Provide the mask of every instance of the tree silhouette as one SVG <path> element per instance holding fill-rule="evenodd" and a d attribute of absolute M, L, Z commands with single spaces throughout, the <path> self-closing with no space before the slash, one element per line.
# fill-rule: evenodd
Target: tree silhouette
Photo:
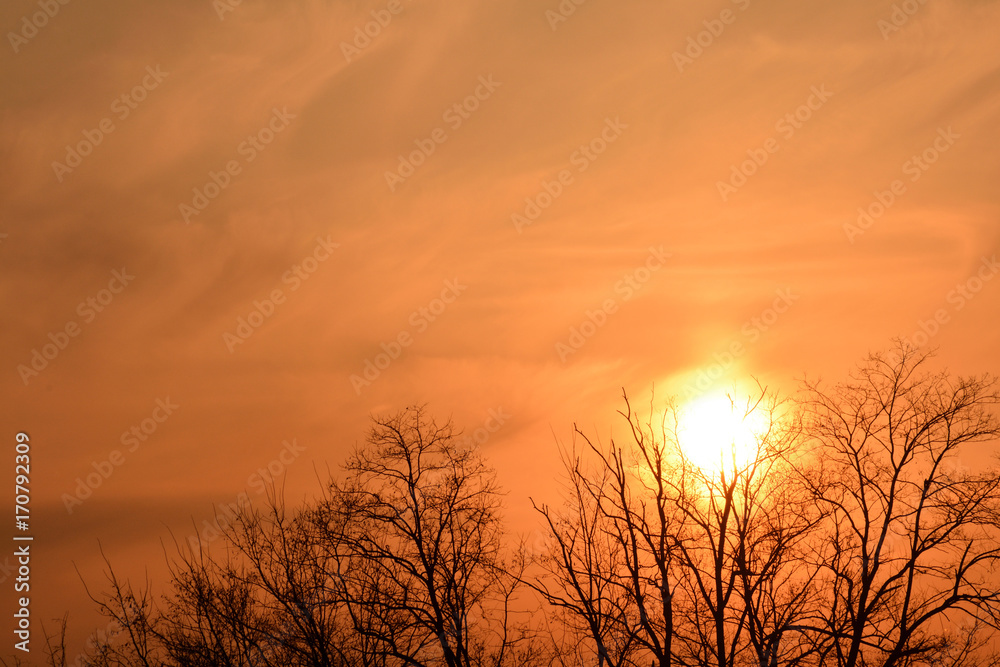
<path fill-rule="evenodd" d="M 958 378 L 930 370 L 928 357 L 899 344 L 890 353 L 871 355 L 847 381 L 831 387 L 805 379 L 799 397 L 784 402 L 764 389 L 737 409 L 760 424 L 750 456 L 724 456 L 716 465 L 694 464 L 683 441 L 683 405 L 638 415 L 624 396 L 624 433 L 604 443 L 575 429 L 576 444 L 564 452 L 564 498 L 558 506 L 532 501 L 550 540 L 532 555 L 503 530 L 501 489 L 480 451 L 462 444 L 450 421 L 439 425 L 420 406 L 374 418 L 367 438 L 316 500 L 291 509 L 273 486 L 261 506 L 244 506 L 225 527 L 221 550 L 176 546 L 168 591 L 155 597 L 150 581 L 137 588 L 108 568 L 107 587 L 93 599 L 120 630 L 91 649 L 86 664 L 103 666 L 448 667 L 634 667 L 969 667 L 996 663 L 990 645 L 1000 627 L 1000 474 L 995 467 L 974 473 L 958 463 L 968 450 L 1000 439 L 998 383 L 991 377 Z M 50 665 L 65 662 L 65 624 L 47 639 Z"/>
<path fill-rule="evenodd" d="M 817 465 L 800 475 L 810 488 L 812 500 L 827 514 L 825 537 L 815 556 L 823 574 L 822 632 L 829 640 L 823 651 L 828 663 L 846 667 L 861 665 L 962 665 L 970 661 L 984 627 L 997 629 L 1000 609 L 1000 583 L 992 573 L 1000 555 L 999 528 L 1000 476 L 995 469 L 972 475 L 955 465 L 966 448 L 998 439 L 1000 427 L 993 409 L 998 404 L 997 380 L 987 377 L 953 379 L 945 373 L 926 372 L 928 357 L 898 343 L 890 355 L 872 355 L 849 381 L 826 391 L 816 382 L 807 383 L 803 407 Z"/>
<path fill-rule="evenodd" d="M 564 610 L 589 632 L 599 664 L 695 665 L 775 664 L 798 664 L 815 649 L 809 645 L 778 645 L 782 635 L 806 613 L 814 592 L 799 563 L 799 544 L 817 527 L 820 514 L 803 505 L 804 495 L 786 484 L 782 489 L 772 482 L 788 465 L 788 454 L 801 441 L 795 424 L 779 421 L 780 403 L 762 392 L 745 406 L 744 413 L 764 412 L 768 424 L 759 437 L 756 455 L 744 462 L 734 458 L 717 469 L 703 470 L 692 464 L 680 443 L 678 410 L 670 407 L 659 419 L 642 421 L 625 398 L 626 444 L 613 439 L 605 448 L 578 431 L 595 466 L 586 466 L 580 453 L 566 456 L 570 491 L 563 511 L 536 505 L 553 538 L 553 548 L 541 560 L 547 573 L 534 586 L 549 603 Z"/>
<path fill-rule="evenodd" d="M 503 554 L 499 486 L 479 452 L 460 445 L 450 423 L 440 427 L 417 406 L 388 417 L 375 417 L 367 442 L 347 461 L 344 480 L 331 482 L 321 501 L 290 512 L 279 491 L 271 487 L 264 507 L 243 506 L 224 528 L 225 552 L 213 555 L 208 549 L 182 551 L 171 562 L 171 591 L 156 605 L 147 587 L 139 591 L 116 577 L 109 563 L 108 591 L 95 599 L 102 612 L 123 628 L 118 642 L 105 642 L 92 653 L 91 664 L 165 666 L 229 665 L 326 667 L 347 665 L 431 667 L 517 667 L 533 658 L 532 635 L 514 621 L 511 605 L 523 574 L 523 560 L 515 549 L 509 558 Z"/>
<path fill-rule="evenodd" d="M 680 443 L 678 410 L 666 410 L 658 421 L 639 419 L 625 398 L 626 438 L 602 446 L 577 430 L 585 446 L 565 457 L 569 483 L 565 507 L 536 506 L 552 536 L 552 547 L 540 560 L 546 573 L 533 587 L 591 642 L 598 664 L 670 666 L 835 665 L 839 667 L 994 664 L 982 651 L 1000 621 L 1000 584 L 993 570 L 1000 553 L 1000 475 L 995 468 L 972 475 L 954 464 L 962 448 L 997 441 L 1000 431 L 994 410 L 998 400 L 996 381 L 991 377 L 957 378 L 926 371 L 928 357 L 899 344 L 889 354 L 872 355 L 851 380 L 828 391 L 809 381 L 789 411 L 763 390 L 744 412 L 763 411 L 768 425 L 758 439 L 756 454 L 743 463 L 734 457 L 709 471 L 690 464 Z"/>
<path fill-rule="evenodd" d="M 501 495 L 494 475 L 477 450 L 460 445 L 451 424 L 440 426 L 425 417 L 423 408 L 411 408 L 395 416 L 375 419 L 366 448 L 359 449 L 346 464 L 347 479 L 331 486 L 331 492 L 313 516 L 331 561 L 336 563 L 338 599 L 351 620 L 354 631 L 367 640 L 383 665 L 389 659 L 417 667 L 442 664 L 448 667 L 498 667 L 521 662 L 528 638 L 513 628 L 510 605 L 520 580 L 521 566 L 505 560 L 502 552 Z"/>

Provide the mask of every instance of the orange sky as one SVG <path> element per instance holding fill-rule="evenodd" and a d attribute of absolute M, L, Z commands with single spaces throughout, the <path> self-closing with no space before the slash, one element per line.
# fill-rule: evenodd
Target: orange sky
<path fill-rule="evenodd" d="M 163 3 L 69 2 L 30 23 L 46 2 L 13 1 L 0 8 L 7 43 L 1 48 L 0 219 L 4 435 L 31 434 L 36 618 L 48 619 L 70 608 L 78 639 L 95 626 L 73 563 L 100 589 L 99 539 L 123 571 L 161 575 L 161 539 L 184 538 L 220 504 L 254 491 L 271 462 L 295 498 L 308 494 L 364 435 L 368 413 L 420 402 L 490 439 L 482 446 L 500 470 L 514 524 L 532 529 L 527 493 L 546 494 L 558 469 L 557 440 L 568 441 L 573 421 L 606 437 L 623 387 L 641 403 L 695 386 L 704 371 L 721 387 L 753 376 L 788 392 L 802 372 L 837 379 L 867 352 L 926 328 L 914 341 L 940 347 L 938 361 L 961 373 L 1000 370 L 998 230 L 1000 155 L 1000 4 L 983 0 L 808 4 L 788 2 L 470 2 L 466 3 L 209 0 Z M 70 513 L 65 495 L 113 457 L 112 474 Z"/>

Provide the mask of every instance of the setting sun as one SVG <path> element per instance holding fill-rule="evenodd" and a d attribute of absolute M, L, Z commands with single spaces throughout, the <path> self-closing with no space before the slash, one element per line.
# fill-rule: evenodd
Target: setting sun
<path fill-rule="evenodd" d="M 733 402 L 727 394 L 713 394 L 696 400 L 683 408 L 679 418 L 678 438 L 684 458 L 705 471 L 715 471 L 736 466 L 742 466 L 753 459 L 757 451 L 759 437 L 766 427 L 764 416 L 756 410 L 747 415 L 743 404 Z"/>
<path fill-rule="evenodd" d="M 304 665 L 337 661 L 337 667 L 884 667 L 1000 665 L 1000 224 L 1000 1 L 704 2 L 202 0 L 183 2 L 3 0 L 7 45 L 0 110 L 0 403 L 5 406 L 6 552 L 0 555 L 0 665 L 79 666 Z"/>

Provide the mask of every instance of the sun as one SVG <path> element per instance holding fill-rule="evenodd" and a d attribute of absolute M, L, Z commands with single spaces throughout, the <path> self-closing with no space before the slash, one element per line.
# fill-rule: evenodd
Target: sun
<path fill-rule="evenodd" d="M 758 411 L 753 411 L 747 416 L 745 403 L 735 402 L 728 395 L 719 393 L 702 397 L 683 407 L 679 415 L 677 438 L 684 458 L 705 472 L 717 472 L 743 467 L 755 458 L 758 452 L 759 440 L 766 428 L 765 417 Z"/>

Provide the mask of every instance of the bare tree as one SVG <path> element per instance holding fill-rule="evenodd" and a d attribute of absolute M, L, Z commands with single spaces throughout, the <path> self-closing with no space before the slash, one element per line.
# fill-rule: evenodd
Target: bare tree
<path fill-rule="evenodd" d="M 993 571 L 1000 556 L 998 525 L 1000 521 L 1000 474 L 995 468 L 972 474 L 955 464 L 969 447 L 980 447 L 1000 437 L 1000 428 L 994 410 L 998 402 L 997 381 L 990 377 L 957 378 L 927 371 L 928 357 L 900 343 L 888 354 L 873 354 L 847 382 L 826 390 L 815 382 L 807 382 L 803 403 L 817 467 L 805 469 L 800 477 L 810 486 L 814 500 L 828 516 L 826 538 L 816 551 L 815 563 L 822 568 L 824 597 L 821 608 L 825 663 L 843 667 L 971 664 L 982 628 L 997 629 L 1000 615 L 1000 583 Z"/>
<path fill-rule="evenodd" d="M 223 526 L 223 542 L 214 553 L 205 544 L 185 549 L 175 542 L 177 556 L 170 558 L 171 590 L 154 604 L 149 586 L 137 591 L 108 565 L 108 591 L 94 598 L 102 612 L 122 628 L 115 641 L 102 642 L 89 658 L 93 665 L 305 667 L 383 667 L 410 665 L 417 667 L 519 667 L 536 658 L 527 625 L 515 622 L 513 605 L 525 561 L 518 550 L 504 550 L 500 512 L 502 497 L 494 474 L 477 451 L 460 446 L 450 423 L 438 427 L 419 407 L 375 420 L 367 442 L 349 459 L 343 481 L 333 481 L 322 499 L 292 511 L 284 505 L 282 492 L 271 487 L 263 506 L 242 505 Z"/>
<path fill-rule="evenodd" d="M 44 664 L 50 667 L 63 667 L 66 663 L 66 638 L 68 618 L 68 613 L 61 618 L 55 620 L 56 629 L 50 632 L 48 628 L 42 623 L 42 631 L 44 639 Z M 8 659 L 0 655 L 0 665 L 14 667 L 20 667 L 26 663 L 19 656 L 15 655 Z"/>
<path fill-rule="evenodd" d="M 519 564 L 506 558 L 502 548 L 501 493 L 493 473 L 477 450 L 461 446 L 451 424 L 438 425 L 417 406 L 392 416 L 376 418 L 366 446 L 359 448 L 346 464 L 347 478 L 330 486 L 330 494 L 314 515 L 332 562 L 336 562 L 337 592 L 355 630 L 381 664 L 460 667 L 499 667 L 516 664 L 528 658 L 528 638 L 514 626 L 511 609 L 519 579 Z"/>
<path fill-rule="evenodd" d="M 222 554 L 213 554 L 206 548 L 184 551 L 178 545 L 178 556 L 171 560 L 172 594 L 164 598 L 162 606 L 147 613 L 146 624 L 152 628 L 159 647 L 170 657 L 164 664 L 189 665 L 216 664 L 231 665 L 328 667 L 353 663 L 352 644 L 329 589 L 330 578 L 322 555 L 326 548 L 316 543 L 311 518 L 305 512 L 289 512 L 279 491 L 271 487 L 263 507 L 242 506 L 222 529 L 225 537 Z"/>
<path fill-rule="evenodd" d="M 717 464 L 694 464 L 684 441 L 683 409 L 673 405 L 642 418 L 625 397 L 624 434 L 604 444 L 576 429 L 577 445 L 564 453 L 564 504 L 554 507 L 532 501 L 551 539 L 532 561 L 522 548 L 505 546 L 501 489 L 479 450 L 462 445 L 450 422 L 439 425 L 418 406 L 373 420 L 371 431 L 317 501 L 290 510 L 274 488 L 261 506 L 243 506 L 224 527 L 221 550 L 175 547 L 169 591 L 155 600 L 149 581 L 137 589 L 108 569 L 107 591 L 94 599 L 119 630 L 90 651 L 87 664 L 96 666 L 195 667 L 527 667 L 536 665 L 618 667 L 963 667 L 996 663 L 985 650 L 1000 626 L 1000 470 L 974 471 L 956 464 L 968 449 L 1000 440 L 998 381 L 990 377 L 958 378 L 928 371 L 928 358 L 900 345 L 889 354 L 871 356 L 849 380 L 830 389 L 806 380 L 801 400 L 789 404 L 764 391 L 735 408 L 745 419 L 760 414 L 754 444 L 745 455 L 725 447 Z M 63 632 L 47 638 L 50 663 L 65 661 Z M 520 617 L 529 591 L 535 591 L 546 613 Z M 537 634 L 548 633 L 550 646 L 542 650 Z"/>
<path fill-rule="evenodd" d="M 575 617 L 594 643 L 599 665 L 652 664 L 656 667 L 676 665 L 801 664 L 815 651 L 810 642 L 781 642 L 782 636 L 798 628 L 814 594 L 812 579 L 797 560 L 800 546 L 817 526 L 820 517 L 788 483 L 789 454 L 799 441 L 796 423 L 780 421 L 780 403 L 762 391 L 744 407 L 744 415 L 763 412 L 767 426 L 758 435 L 755 454 L 745 461 L 733 456 L 716 468 L 698 468 L 687 458 L 679 436 L 680 415 L 675 407 L 663 412 L 658 422 L 640 420 L 625 397 L 628 432 L 624 446 L 613 439 L 605 448 L 577 430 L 594 465 L 588 466 L 578 454 L 567 456 L 569 491 L 564 511 L 536 505 L 553 537 L 553 548 L 540 560 L 548 574 L 532 585 L 550 602 Z"/>
<path fill-rule="evenodd" d="M 600 494 L 593 492 L 614 482 L 606 469 L 584 474 L 579 457 L 566 455 L 564 462 L 571 475 L 566 509 L 559 511 L 532 502 L 534 507 L 542 516 L 552 540 L 548 551 L 535 556 L 548 576 L 529 580 L 529 584 L 552 607 L 564 633 L 568 631 L 573 637 L 586 637 L 593 641 L 597 666 L 620 667 L 630 664 L 639 646 L 635 630 L 639 623 L 629 590 L 621 585 L 620 576 L 626 566 L 621 544 L 606 530 L 607 522 L 600 503 Z M 571 652 L 574 658 L 587 658 L 580 650 Z M 561 639 L 552 631 L 553 641 Z M 564 644 L 561 652 L 568 652 Z"/>
<path fill-rule="evenodd" d="M 96 667 L 115 667 L 138 665 L 145 667 L 156 667 L 164 664 L 156 626 L 157 620 L 149 580 L 145 582 L 142 588 L 136 589 L 129 581 L 121 579 L 115 572 L 102 548 L 101 554 L 106 566 L 107 588 L 99 594 L 93 594 L 87 587 L 87 593 L 97 606 L 100 613 L 111 622 L 108 628 L 115 628 L 114 633 L 95 636 L 93 644 L 84 655 L 84 664 Z"/>

